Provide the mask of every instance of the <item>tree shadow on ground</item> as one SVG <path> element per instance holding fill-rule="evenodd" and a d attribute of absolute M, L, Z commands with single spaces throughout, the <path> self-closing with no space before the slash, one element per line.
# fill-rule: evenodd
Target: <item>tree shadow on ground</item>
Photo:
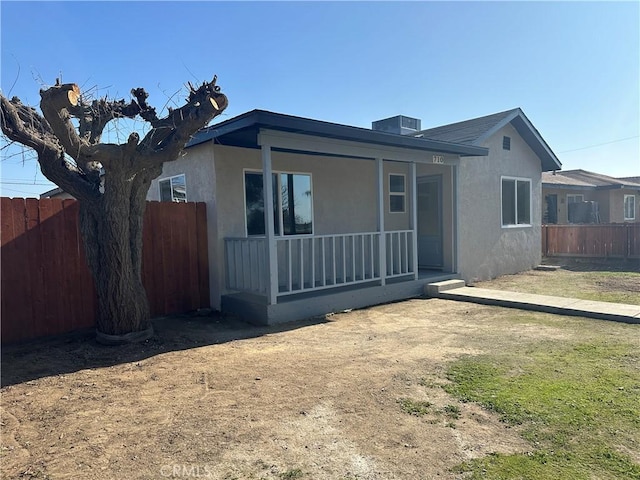
<path fill-rule="evenodd" d="M 613 272 L 640 272 L 640 259 L 608 259 L 586 258 L 562 257 L 545 257 L 542 263 L 548 265 L 559 265 L 565 270 L 577 272 L 582 272 L 599 271 L 604 272 L 608 271 Z"/>
<path fill-rule="evenodd" d="M 155 334 L 153 338 L 137 344 L 117 346 L 105 346 L 97 343 L 93 329 L 1 347 L 1 387 L 9 386 L 45 377 L 71 373 L 84 369 L 108 367 L 120 364 L 139 361 L 164 353 L 214 345 L 292 330 L 330 321 L 324 316 L 273 326 L 256 326 L 242 321 L 235 317 L 214 313 L 208 316 L 179 315 L 153 319 Z"/>

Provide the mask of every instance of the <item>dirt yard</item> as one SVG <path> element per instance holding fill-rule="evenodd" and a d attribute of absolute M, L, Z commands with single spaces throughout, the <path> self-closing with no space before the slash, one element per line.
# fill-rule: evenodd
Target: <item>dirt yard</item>
<path fill-rule="evenodd" d="M 447 363 L 463 354 L 475 354 L 547 339 L 575 338 L 600 333 L 629 337 L 634 326 L 431 299 L 417 299 L 275 328 L 251 327 L 234 319 L 214 317 L 183 317 L 156 321 L 157 336 L 143 345 L 118 348 L 98 346 L 90 337 L 74 336 L 4 348 L 2 354 L 2 479 L 159 479 L 163 478 L 369 480 L 458 478 L 450 469 L 464 460 L 494 452 L 525 452 L 530 447 L 516 431 L 476 405 L 457 402 L 441 388 Z M 415 416 L 402 409 L 404 399 L 433 403 L 429 415 Z M 459 407 L 459 419 L 446 414 Z"/>

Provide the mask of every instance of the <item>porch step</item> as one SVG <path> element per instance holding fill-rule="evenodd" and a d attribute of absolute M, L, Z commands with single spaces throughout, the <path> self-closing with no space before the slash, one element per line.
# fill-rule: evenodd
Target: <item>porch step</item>
<path fill-rule="evenodd" d="M 430 283 L 425 286 L 425 294 L 430 297 L 437 296 L 438 293 L 454 289 L 460 288 L 465 286 L 465 281 L 458 279 L 453 279 L 432 283 Z"/>

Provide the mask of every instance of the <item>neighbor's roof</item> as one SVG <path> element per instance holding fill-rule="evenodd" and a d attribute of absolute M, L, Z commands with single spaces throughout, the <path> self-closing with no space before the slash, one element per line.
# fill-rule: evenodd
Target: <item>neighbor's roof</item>
<path fill-rule="evenodd" d="M 514 109 L 464 121 L 424 130 L 416 133 L 415 135 L 430 139 L 457 143 L 475 146 L 479 146 L 490 137 L 510 122 L 525 141 L 541 160 L 543 171 L 559 170 L 562 164 L 542 137 L 520 108 Z"/>
<path fill-rule="evenodd" d="M 631 177 L 618 177 L 617 180 L 634 183 L 640 184 L 640 176 L 635 176 Z"/>
<path fill-rule="evenodd" d="M 433 151 L 468 156 L 485 156 L 489 152 L 486 148 L 474 145 L 395 134 L 333 123 L 261 110 L 253 110 L 199 131 L 186 146 L 188 148 L 212 140 L 218 144 L 254 148 L 258 148 L 258 135 L 261 129 L 268 129 L 373 144 L 427 151 Z"/>
<path fill-rule="evenodd" d="M 563 188 L 609 189 L 616 189 L 623 188 L 640 189 L 640 181 L 634 181 L 640 179 L 639 177 L 617 178 L 580 169 L 575 170 L 561 171 L 553 173 L 544 172 L 542 176 L 542 185 Z"/>

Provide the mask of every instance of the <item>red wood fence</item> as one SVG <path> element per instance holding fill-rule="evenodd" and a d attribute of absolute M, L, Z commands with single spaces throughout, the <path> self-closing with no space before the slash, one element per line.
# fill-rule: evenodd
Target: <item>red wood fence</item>
<path fill-rule="evenodd" d="M 78 225 L 78 203 L 74 200 L 46 199 L 11 199 L 2 197 L 0 201 L 0 273 L 1 339 L 4 343 L 63 333 L 94 326 L 96 303 L 95 287 L 87 266 Z M 209 307 L 209 292 L 206 208 L 205 203 L 192 203 L 148 202 L 146 210 L 143 237 L 143 279 L 153 317 Z"/>
<path fill-rule="evenodd" d="M 604 225 L 542 225 L 542 255 L 547 256 L 566 256 L 604 258 L 640 258 L 640 224 L 608 224 Z"/>

